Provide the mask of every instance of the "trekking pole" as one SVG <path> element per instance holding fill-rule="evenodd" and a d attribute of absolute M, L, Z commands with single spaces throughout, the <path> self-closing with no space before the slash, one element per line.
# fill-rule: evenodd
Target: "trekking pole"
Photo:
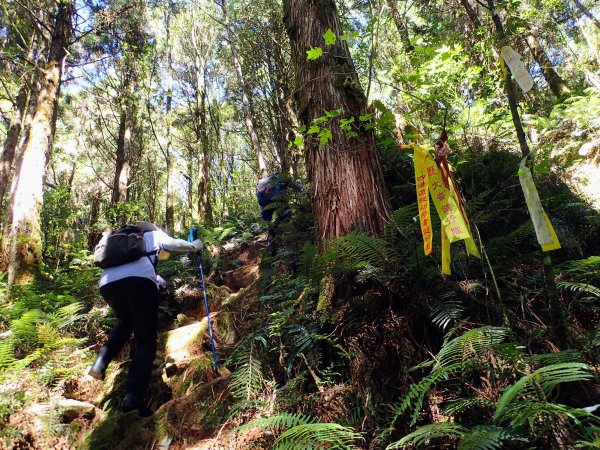
<path fill-rule="evenodd" d="M 201 262 L 201 257 L 199 253 L 195 256 L 197 256 L 197 260 L 203 293 L 206 312 L 208 325 L 209 334 L 211 345 L 215 374 L 218 375 L 218 368 L 217 355 L 215 346 L 212 326 L 210 316 L 210 312 L 209 305 L 206 292 L 205 283 L 203 273 L 203 268 Z M 197 237 L 198 229 L 194 227 L 190 229 L 189 238 L 190 243 L 191 242 L 198 238 Z"/>

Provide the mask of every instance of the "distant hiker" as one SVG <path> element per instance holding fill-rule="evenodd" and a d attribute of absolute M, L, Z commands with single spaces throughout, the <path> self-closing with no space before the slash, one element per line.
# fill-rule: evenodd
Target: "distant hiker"
<path fill-rule="evenodd" d="M 261 218 L 265 221 L 270 222 L 272 221 L 274 213 L 277 212 L 276 218 L 274 223 L 269 225 L 269 242 L 273 239 L 276 233 L 277 226 L 291 214 L 287 204 L 287 199 L 290 187 L 298 192 L 302 189 L 301 185 L 293 181 L 289 175 L 280 173 L 276 173 L 263 178 L 256 184 L 256 194 L 260 209 Z"/>
<path fill-rule="evenodd" d="M 172 238 L 149 222 L 139 222 L 134 226 L 125 227 L 112 234 L 105 235 L 96 248 L 95 257 L 96 264 L 104 268 L 99 284 L 101 295 L 114 311 L 118 319 L 118 323 L 111 332 L 105 345 L 101 348 L 95 361 L 88 374 L 97 380 L 103 380 L 108 364 L 118 355 L 133 331 L 135 347 L 126 385 L 126 395 L 120 407 L 123 412 L 137 410 L 142 417 L 154 414 L 144 403 L 144 396 L 149 383 L 157 345 L 157 326 L 158 306 L 160 298 L 157 275 L 155 269 L 159 259 L 167 259 L 170 252 L 196 252 L 201 250 L 203 245 L 200 238 L 191 243 L 181 239 Z M 130 262 L 122 263 L 127 258 Z"/>

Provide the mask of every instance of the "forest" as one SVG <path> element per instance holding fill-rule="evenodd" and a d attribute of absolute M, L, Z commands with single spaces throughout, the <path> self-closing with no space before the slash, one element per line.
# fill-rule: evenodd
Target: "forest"
<path fill-rule="evenodd" d="M 461 450 L 600 449 L 600 4 L 591 0 L 0 0 L 0 429 L 0 449 L 302 450 L 457 449 Z M 142 243 L 141 255 L 109 264 L 98 255 L 120 236 Z"/>

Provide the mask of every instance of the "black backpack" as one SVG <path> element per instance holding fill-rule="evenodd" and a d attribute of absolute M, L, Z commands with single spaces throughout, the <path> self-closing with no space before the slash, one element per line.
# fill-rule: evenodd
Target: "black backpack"
<path fill-rule="evenodd" d="M 155 264 L 149 255 L 156 255 L 156 251 L 150 252 L 146 252 L 145 242 L 143 236 L 144 232 L 140 227 L 128 225 L 110 234 L 104 235 L 95 248 L 94 255 L 94 263 L 98 266 L 104 269 L 121 265 L 132 262 L 142 257 L 147 256 L 154 266 Z"/>

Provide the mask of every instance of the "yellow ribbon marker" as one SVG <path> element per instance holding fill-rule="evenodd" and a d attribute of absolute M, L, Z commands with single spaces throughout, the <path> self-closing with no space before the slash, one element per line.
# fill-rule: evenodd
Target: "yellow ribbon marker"
<path fill-rule="evenodd" d="M 451 275 L 451 260 L 450 245 L 450 241 L 446 232 L 444 225 L 442 223 L 441 230 L 441 249 L 442 269 L 442 273 L 447 275 Z"/>
<path fill-rule="evenodd" d="M 433 250 L 432 241 L 433 235 L 431 226 L 430 205 L 428 191 L 428 178 L 426 166 L 427 148 L 414 146 L 414 154 L 415 176 L 419 215 L 420 225 L 424 243 L 424 254 L 429 257 Z"/>
<path fill-rule="evenodd" d="M 561 246 L 555 231 L 548 217 L 543 208 L 530 170 L 525 166 L 527 157 L 522 159 L 519 168 L 519 180 L 524 193 L 525 199 L 534 228 L 537 240 L 543 251 L 549 251 L 561 248 Z"/>
<path fill-rule="evenodd" d="M 471 234 L 469 223 L 461 208 L 457 191 L 449 175 L 447 178 L 449 187 L 445 186 L 440 168 L 429 152 L 430 147 L 414 145 L 403 146 L 406 148 L 412 148 L 414 152 L 415 176 L 420 223 L 424 242 L 424 255 L 429 255 L 433 252 L 429 194 L 431 194 L 437 212 L 441 219 L 442 259 L 442 272 L 447 275 L 451 274 L 451 263 L 450 244 L 459 240 L 464 240 L 468 254 L 479 257 L 479 253 Z"/>

